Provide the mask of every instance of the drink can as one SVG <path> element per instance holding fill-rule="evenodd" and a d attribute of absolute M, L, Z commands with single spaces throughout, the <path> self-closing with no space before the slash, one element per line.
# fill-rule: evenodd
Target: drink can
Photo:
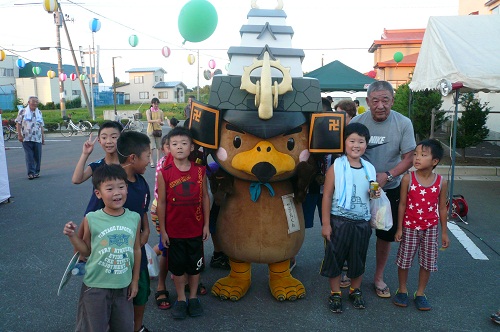
<path fill-rule="evenodd" d="M 370 181 L 370 198 L 375 199 L 373 198 L 377 198 L 376 193 L 378 191 L 379 187 L 379 183 L 377 182 L 372 181 L 371 183 Z"/>

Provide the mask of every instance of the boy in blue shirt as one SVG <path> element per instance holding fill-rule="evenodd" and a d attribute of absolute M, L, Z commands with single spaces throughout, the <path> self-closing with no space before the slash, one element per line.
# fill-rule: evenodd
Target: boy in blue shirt
<path fill-rule="evenodd" d="M 140 244 L 140 215 L 123 207 L 127 197 L 127 174 L 119 165 L 104 165 L 94 172 L 93 180 L 96 196 L 104 202 L 104 208 L 88 213 L 82 222 L 83 240 L 76 235 L 76 224 L 70 221 L 65 225 L 63 233 L 68 236 L 75 250 L 88 257 L 85 274 L 81 290 L 78 308 L 76 331 L 104 331 L 108 330 L 115 331 L 132 331 L 134 323 L 133 318 L 133 306 L 130 300 L 135 297 L 138 291 L 139 272 L 141 255 Z"/>

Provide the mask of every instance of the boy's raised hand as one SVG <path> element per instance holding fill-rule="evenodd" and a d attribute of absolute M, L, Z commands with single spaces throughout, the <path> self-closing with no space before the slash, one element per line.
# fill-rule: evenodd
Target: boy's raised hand
<path fill-rule="evenodd" d="M 90 133 L 88 140 L 85 141 L 83 145 L 83 149 L 82 153 L 84 154 L 88 154 L 88 155 L 92 153 L 95 143 L 98 137 L 96 137 L 93 141 L 92 138 L 92 133 Z"/>
<path fill-rule="evenodd" d="M 70 221 L 64 225 L 63 234 L 69 236 L 67 237 L 72 237 L 75 235 L 77 227 L 77 225 L 71 221 Z"/>

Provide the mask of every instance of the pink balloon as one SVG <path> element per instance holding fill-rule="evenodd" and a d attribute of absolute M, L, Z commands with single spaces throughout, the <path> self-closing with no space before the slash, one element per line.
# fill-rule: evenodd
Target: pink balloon
<path fill-rule="evenodd" d="M 210 69 L 214 69 L 216 66 L 215 60 L 211 59 L 208 64 Z"/>
<path fill-rule="evenodd" d="M 60 81 L 64 82 L 67 78 L 67 75 L 65 73 L 61 73 L 59 76 Z"/>
<path fill-rule="evenodd" d="M 165 57 L 169 57 L 171 53 L 171 51 L 169 47 L 166 46 L 162 48 L 162 55 Z"/>

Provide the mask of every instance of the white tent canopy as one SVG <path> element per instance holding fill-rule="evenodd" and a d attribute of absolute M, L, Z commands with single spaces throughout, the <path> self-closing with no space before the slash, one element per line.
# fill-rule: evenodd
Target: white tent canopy
<path fill-rule="evenodd" d="M 429 89 L 435 89 L 441 79 L 446 79 L 454 83 L 462 83 L 465 88 L 476 91 L 495 91 L 500 92 L 500 15 L 471 15 L 464 16 L 430 17 L 428 23 L 415 69 L 410 87 L 414 91 Z"/>

